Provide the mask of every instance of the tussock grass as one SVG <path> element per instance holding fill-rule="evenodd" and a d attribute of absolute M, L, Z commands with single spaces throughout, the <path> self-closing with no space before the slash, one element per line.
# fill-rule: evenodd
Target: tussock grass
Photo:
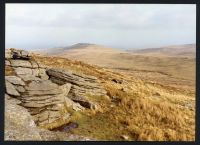
<path fill-rule="evenodd" d="M 78 122 L 79 127 L 71 131 L 76 134 L 83 135 L 99 139 L 100 140 L 124 140 L 119 136 L 124 135 L 129 136 L 129 140 L 158 141 L 194 141 L 195 137 L 195 111 L 191 110 L 184 106 L 185 102 L 195 101 L 194 93 L 183 92 L 175 88 L 159 84 L 160 83 L 151 83 L 144 80 L 129 77 L 128 75 L 124 75 L 117 72 L 113 72 L 93 65 L 89 65 L 78 61 L 71 61 L 67 59 L 55 57 L 43 57 L 35 56 L 36 60 L 40 61 L 46 65 L 54 67 L 58 67 L 77 72 L 95 76 L 97 77 L 108 93 L 110 100 L 96 96 L 88 96 L 89 99 L 100 104 L 102 110 L 99 112 L 93 112 L 87 109 L 80 113 L 74 114 L 74 119 L 72 116 L 72 121 Z M 113 78 L 117 79 L 121 79 L 124 81 L 122 84 L 116 83 L 112 81 Z"/>
<path fill-rule="evenodd" d="M 154 102 L 145 98 L 139 97 L 135 97 L 134 99 L 130 97 L 123 97 L 122 101 L 120 106 L 123 107 L 124 112 L 126 112 L 131 115 L 127 115 L 125 120 L 123 117 L 119 117 L 119 120 L 124 121 L 124 119 L 127 125 L 128 125 L 128 129 L 133 136 L 137 140 L 190 140 L 194 140 L 194 122 L 192 118 L 188 120 L 188 116 L 191 112 L 185 109 L 184 111 L 183 111 L 172 104 L 169 103 L 165 101 L 166 102 Z"/>

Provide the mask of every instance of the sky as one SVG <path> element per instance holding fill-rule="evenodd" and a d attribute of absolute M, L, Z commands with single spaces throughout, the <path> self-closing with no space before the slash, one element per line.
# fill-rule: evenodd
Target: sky
<path fill-rule="evenodd" d="M 170 45 L 196 43 L 196 5 L 192 4 L 6 4 L 6 48 L 15 47 L 13 48 L 30 49 L 34 49 L 49 48 L 69 46 L 78 43 L 87 43 L 98 44 L 115 48 L 130 49 L 135 49 L 159 47 Z"/>

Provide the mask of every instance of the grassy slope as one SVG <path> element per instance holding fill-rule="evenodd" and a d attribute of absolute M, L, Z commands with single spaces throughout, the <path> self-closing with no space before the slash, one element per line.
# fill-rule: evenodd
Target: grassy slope
<path fill-rule="evenodd" d="M 67 53 L 62 55 L 62 57 L 66 57 L 75 60 L 79 60 L 90 64 L 94 64 L 105 68 L 109 68 L 115 71 L 120 72 L 133 77 L 144 79 L 147 81 L 153 81 L 164 85 L 168 85 L 172 87 L 176 87 L 183 90 L 190 90 L 194 91 L 195 81 L 195 63 L 196 59 L 193 57 L 175 57 L 160 55 L 139 55 L 126 53 L 114 52 L 110 52 L 110 53 L 102 51 L 87 53 L 80 51 L 76 50 L 78 53 Z"/>
<path fill-rule="evenodd" d="M 35 59 L 49 66 L 58 67 L 95 76 L 97 77 L 108 92 L 108 96 L 117 96 L 118 101 L 113 102 L 97 96 L 88 96 L 92 99 L 99 103 L 102 109 L 98 112 L 95 112 L 87 110 L 84 112 L 77 115 L 79 119 L 73 119 L 79 123 L 79 128 L 73 130 L 73 133 L 93 137 L 102 140 L 124 140 L 119 136 L 124 135 L 128 135 L 130 140 L 194 140 L 195 134 L 195 111 L 188 108 L 188 104 L 195 108 L 195 102 L 194 91 L 191 93 L 181 91 L 174 87 L 165 86 L 155 82 L 154 83 L 139 79 L 129 75 L 111 71 L 107 69 L 90 65 L 77 61 L 72 61 L 67 59 L 56 57 L 41 57 L 35 56 Z M 113 78 L 123 80 L 123 84 L 118 84 L 111 81 Z"/>

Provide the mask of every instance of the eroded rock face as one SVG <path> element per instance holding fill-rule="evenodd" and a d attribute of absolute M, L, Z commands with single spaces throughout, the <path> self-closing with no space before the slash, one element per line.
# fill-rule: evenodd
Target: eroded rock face
<path fill-rule="evenodd" d="M 60 86 L 47 79 L 50 77 L 46 73 L 46 67 L 41 64 L 38 64 L 36 61 L 32 60 L 28 52 L 20 50 L 15 50 L 11 49 L 6 52 L 6 64 L 13 68 L 17 76 L 5 76 L 6 84 L 6 93 L 13 97 L 17 98 L 20 102 L 20 105 L 27 109 L 32 116 L 36 124 L 40 126 L 52 123 L 60 119 L 67 118 L 61 112 L 66 109 L 66 97 L 69 92 L 71 85 L 67 84 Z M 23 59 L 27 57 L 29 59 Z"/>
<path fill-rule="evenodd" d="M 14 73 L 8 76 L 5 76 L 5 82 L 7 98 L 7 104 L 10 105 L 6 107 L 12 107 L 14 101 L 16 105 L 21 105 L 19 106 L 13 106 L 17 108 L 17 115 L 20 114 L 20 109 L 26 110 L 26 113 L 22 111 L 22 115 L 28 118 L 31 117 L 34 122 L 33 128 L 37 125 L 42 127 L 46 126 L 50 126 L 58 122 L 57 127 L 64 125 L 59 120 L 68 120 L 71 116 L 71 114 L 67 112 L 67 108 L 71 108 L 76 111 L 80 111 L 86 108 L 93 109 L 97 109 L 98 105 L 90 101 L 85 97 L 87 94 L 100 95 L 106 95 L 106 91 L 102 88 L 95 77 L 79 74 L 57 69 L 51 69 L 41 63 L 39 63 L 32 59 L 30 55 L 27 51 L 20 50 L 10 49 L 6 51 L 6 58 L 5 65 L 11 67 Z M 20 128 L 18 124 L 16 128 L 14 128 L 17 122 L 13 122 L 9 119 L 7 127 L 8 134 L 7 135 L 7 140 L 17 140 L 24 135 L 19 132 Z M 27 128 L 22 125 L 21 129 L 29 135 L 25 136 L 20 139 L 27 140 L 32 137 L 32 139 L 36 140 L 40 140 L 40 137 L 33 133 L 33 138 L 31 132 L 26 130 Z M 12 138 L 8 137 L 10 132 L 12 129 L 16 129 L 15 136 L 11 137 Z M 23 119 L 30 123 L 30 118 L 29 120 Z M 11 99 L 15 97 L 15 100 Z M 31 131 L 33 129 L 30 126 Z M 15 115 L 16 119 L 18 117 Z M 28 112 L 29 117 L 27 115 Z M 28 123 L 27 127 L 29 127 Z"/>
<path fill-rule="evenodd" d="M 26 107 L 34 118 L 34 120 L 37 124 L 38 125 L 43 125 L 51 123 L 55 121 L 63 118 L 63 114 L 60 114 L 61 110 L 65 110 L 65 98 L 67 95 L 70 89 L 70 85 L 65 84 L 61 86 L 56 85 L 58 84 L 53 83 L 49 80 L 44 80 L 40 79 L 42 80 L 33 81 L 30 83 L 25 87 L 25 91 L 21 96 L 22 106 Z"/>
<path fill-rule="evenodd" d="M 51 80 L 55 83 L 59 84 L 60 85 L 67 83 L 71 83 L 72 85 L 71 89 L 68 95 L 69 98 L 83 106 L 87 108 L 94 109 L 96 105 L 87 99 L 86 100 L 86 95 L 90 94 L 91 95 L 105 96 L 106 94 L 106 92 L 100 84 L 98 82 L 96 77 L 79 74 L 74 73 L 60 69 L 56 69 L 52 68 L 47 70 L 47 74 L 50 76 L 50 80 Z"/>
<path fill-rule="evenodd" d="M 30 59 L 30 53 L 28 51 L 22 50 L 17 50 L 12 48 L 10 49 L 6 49 L 5 54 L 5 58 L 8 59 L 12 59 L 10 58 L 15 59 Z"/>
<path fill-rule="evenodd" d="M 6 94 L 5 95 L 5 123 L 4 140 L 7 141 L 86 141 L 95 140 L 90 138 L 75 135 L 69 134 L 62 132 L 58 132 L 50 131 L 45 129 L 37 128 L 37 127 L 32 117 L 28 111 L 23 107 L 18 105 L 20 101 Z"/>
<path fill-rule="evenodd" d="M 10 101 L 8 98 L 8 96 L 5 96 L 5 138 L 3 139 L 8 140 L 26 141 L 31 140 L 41 140 L 41 138 L 37 128 L 31 116 L 28 111 L 24 108 L 16 104 L 16 101 L 11 99 Z"/>
<path fill-rule="evenodd" d="M 5 76 L 5 80 L 15 85 L 18 85 L 25 86 L 25 84 L 22 80 L 22 79 L 16 76 Z"/>
<path fill-rule="evenodd" d="M 32 75 L 32 70 L 29 68 L 18 67 L 14 68 L 14 69 L 17 75 Z"/>
<path fill-rule="evenodd" d="M 28 61 L 24 60 L 10 60 L 11 66 L 15 67 L 19 67 L 32 68 L 32 64 Z"/>
<path fill-rule="evenodd" d="M 66 84 L 62 86 L 58 86 L 57 84 L 53 83 L 49 80 L 42 80 L 32 81 L 28 84 L 25 87 L 25 83 L 21 78 L 14 76 L 8 76 L 10 77 L 6 77 L 6 92 L 10 95 L 14 97 L 16 97 L 21 101 L 21 105 L 27 109 L 33 117 L 37 125 L 43 125 L 51 123 L 59 119 L 62 119 L 62 115 L 60 111 L 65 109 L 66 103 L 65 97 L 66 97 L 70 89 L 70 85 Z"/>
<path fill-rule="evenodd" d="M 73 101 L 69 98 L 67 96 L 71 88 L 71 83 L 64 83 L 63 85 L 59 85 L 51 81 L 46 73 L 46 66 L 33 60 L 29 57 L 29 59 L 21 59 L 24 56 L 30 56 L 28 53 L 22 51 L 12 50 L 5 52 L 11 56 L 7 57 L 6 64 L 13 68 L 15 72 L 16 76 L 5 76 L 6 84 L 6 93 L 13 97 L 17 98 L 20 102 L 20 105 L 26 108 L 32 116 L 36 124 L 40 126 L 44 126 L 55 122 L 61 120 L 65 119 L 69 119 L 71 114 L 66 112 L 66 107 L 72 107 L 75 111 L 79 111 L 84 109 L 80 104 Z M 12 56 L 15 51 L 19 55 L 16 59 Z M 61 113 L 65 112 L 65 114 Z M 23 55 L 21 54 L 23 52 Z"/>
<path fill-rule="evenodd" d="M 19 92 L 15 89 L 15 88 L 10 82 L 6 81 L 6 91 L 9 95 L 16 96 L 20 96 Z"/>

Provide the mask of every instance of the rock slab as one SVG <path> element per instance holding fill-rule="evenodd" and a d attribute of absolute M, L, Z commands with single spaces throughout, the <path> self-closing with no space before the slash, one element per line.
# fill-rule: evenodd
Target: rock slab
<path fill-rule="evenodd" d="M 47 73 L 52 81 L 52 82 L 62 85 L 66 83 L 68 83 L 72 84 L 71 90 L 70 91 L 68 95 L 69 98 L 87 108 L 93 109 L 94 108 L 95 108 L 93 103 L 87 99 L 86 98 L 86 97 L 88 94 L 96 96 L 106 96 L 107 93 L 106 92 L 103 87 L 99 84 L 97 78 L 93 77 L 94 76 L 89 76 L 82 74 L 78 74 L 70 72 L 65 70 L 52 68 L 51 69 L 47 69 Z"/>

